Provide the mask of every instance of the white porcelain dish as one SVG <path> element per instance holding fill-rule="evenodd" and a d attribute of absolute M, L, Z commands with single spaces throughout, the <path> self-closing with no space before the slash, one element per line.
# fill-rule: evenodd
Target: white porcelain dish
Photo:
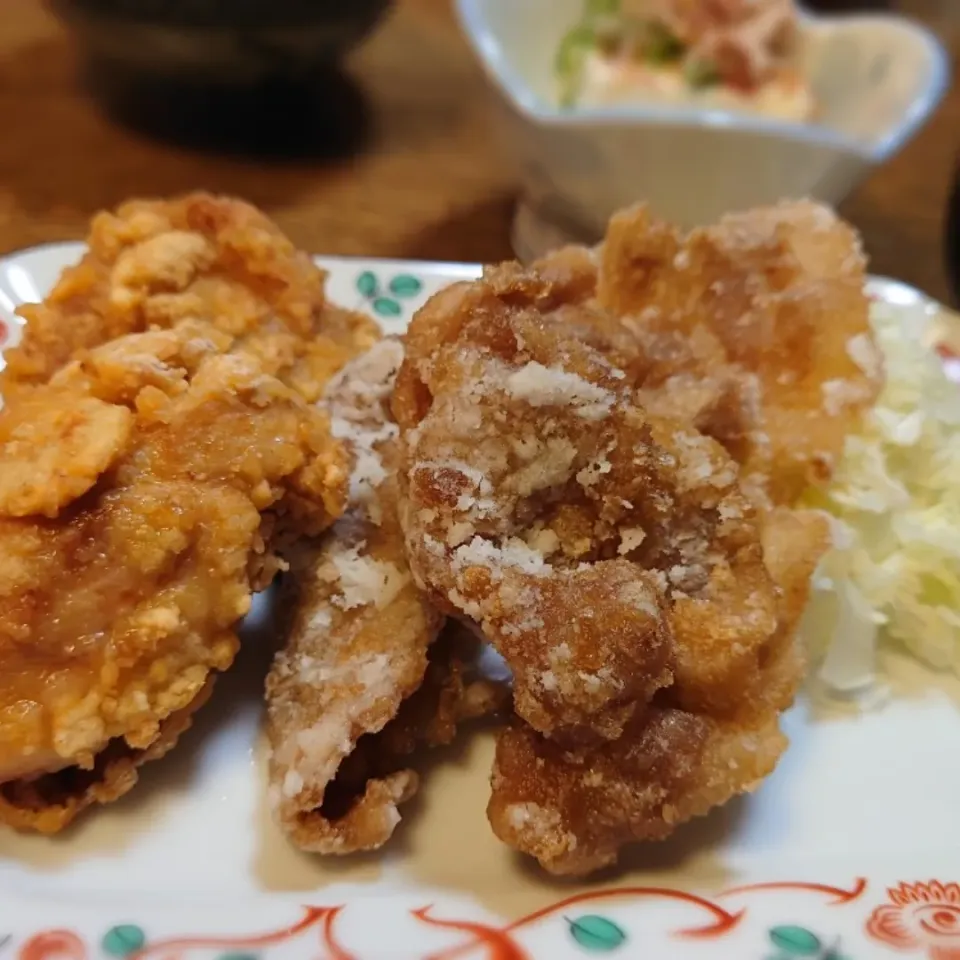
<path fill-rule="evenodd" d="M 424 785 L 392 844 L 381 855 L 339 860 L 313 858 L 292 851 L 266 813 L 264 754 L 260 726 L 263 675 L 269 653 L 269 602 L 261 602 L 245 627 L 242 653 L 176 751 L 144 769 L 142 781 L 122 802 L 90 811 L 74 829 L 56 839 L 0 832 L 0 960 L 587 960 L 595 958 L 663 960 L 950 960 L 960 956 L 960 764 L 960 682 L 903 660 L 885 662 L 892 686 L 884 709 L 862 715 L 830 711 L 805 696 L 783 719 L 793 745 L 762 789 L 681 830 L 672 840 L 632 850 L 619 873 L 582 884 L 552 882 L 497 843 L 484 819 L 493 741 L 487 733 L 465 738 L 456 750 L 438 752 L 422 765 Z M 367 309 L 397 332 L 428 295 L 453 281 L 478 276 L 479 266 L 322 258 L 331 297 L 347 306 Z M 46 246 L 0 258 L 0 349 L 19 337 L 14 305 L 39 298 L 84 248 L 74 243 Z M 870 294 L 895 306 L 936 308 L 910 287 L 874 278 Z"/>
<path fill-rule="evenodd" d="M 712 221 L 726 212 L 775 202 L 784 197 L 811 197 L 836 205 L 871 169 L 896 153 L 928 118 L 947 88 L 949 69 L 945 50 L 928 31 L 902 18 L 885 15 L 803 17 L 804 53 L 821 114 L 817 124 L 788 123 L 760 116 L 723 111 L 639 103 L 612 107 L 563 109 L 557 101 L 553 65 L 560 39 L 579 16 L 583 0 L 456 0 L 462 27 L 500 95 L 500 125 L 504 143 L 519 163 L 527 212 L 516 224 L 516 244 L 521 257 L 544 252 L 539 236 L 546 231 L 587 242 L 599 238 L 612 211 L 644 199 L 665 219 L 688 226 Z"/>

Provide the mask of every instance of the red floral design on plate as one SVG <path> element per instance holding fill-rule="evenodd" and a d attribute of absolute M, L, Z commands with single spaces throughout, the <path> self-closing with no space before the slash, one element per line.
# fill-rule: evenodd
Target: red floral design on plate
<path fill-rule="evenodd" d="M 18 954 L 18 960 L 73 960 L 86 960 L 87 950 L 84 942 L 74 931 L 64 930 L 48 930 L 35 935 L 20 947 Z"/>
<path fill-rule="evenodd" d="M 740 957 L 739 948 L 710 948 L 745 923 L 764 923 L 768 940 L 777 948 L 776 960 L 804 957 L 832 960 L 855 957 L 849 937 L 850 925 L 840 934 L 826 913 L 808 927 L 781 915 L 784 906 L 776 906 L 777 925 L 767 926 L 774 915 L 763 909 L 754 910 L 753 900 L 772 895 L 795 894 L 822 900 L 828 911 L 856 911 L 852 921 L 867 937 L 886 946 L 932 960 L 960 960 L 960 883 L 937 881 L 905 883 L 886 889 L 887 898 L 863 920 L 868 908 L 860 907 L 871 884 L 860 876 L 849 887 L 804 881 L 768 881 L 727 888 L 709 897 L 667 887 L 629 887 L 581 892 L 501 925 L 447 915 L 428 906 L 409 911 L 420 925 L 425 939 L 402 944 L 413 955 L 429 960 L 529 960 L 549 956 L 532 944 L 526 934 L 535 926 L 559 926 L 568 933 L 562 956 L 608 953 L 627 958 L 637 956 L 648 923 L 658 924 L 657 911 L 645 913 L 642 928 L 624 907 L 634 902 L 664 900 L 689 907 L 689 919 L 672 916 L 666 927 L 659 923 L 659 932 L 702 945 L 704 956 Z M 207 936 L 179 935 L 148 939 L 145 927 L 127 922 L 113 927 L 98 941 L 89 941 L 69 929 L 55 928 L 29 934 L 17 947 L 16 960 L 88 960 L 103 955 L 131 960 L 202 960 L 255 957 L 266 960 L 276 956 L 272 950 L 299 941 L 295 956 L 310 956 L 320 960 L 364 960 L 370 953 L 357 951 L 338 938 L 338 919 L 350 906 L 306 906 L 299 920 L 264 933 Z M 463 934 L 463 941 L 432 949 L 430 929 Z M 617 904 L 620 912 L 608 917 L 600 904 Z M 0 938 L 0 950 L 12 938 Z"/>
<path fill-rule="evenodd" d="M 888 889 L 889 902 L 876 908 L 868 919 L 866 926 L 868 934 L 877 940 L 899 949 L 926 949 L 931 960 L 960 960 L 960 884 L 931 881 L 926 883 L 902 883 L 897 887 Z"/>

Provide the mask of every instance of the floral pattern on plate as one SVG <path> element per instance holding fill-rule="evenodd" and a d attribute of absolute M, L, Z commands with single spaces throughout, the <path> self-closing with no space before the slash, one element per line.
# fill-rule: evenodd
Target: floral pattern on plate
<path fill-rule="evenodd" d="M 787 893 L 794 898 L 821 897 L 824 916 L 817 928 L 785 921 L 766 928 L 757 943 L 756 960 L 855 960 L 866 955 L 835 932 L 839 924 L 827 912 L 845 907 L 862 919 L 870 904 L 867 879 L 858 878 L 847 888 L 807 882 L 769 882 L 727 889 L 710 898 L 671 888 L 636 887 L 579 893 L 501 926 L 449 915 L 431 905 L 408 910 L 409 915 L 428 929 L 457 936 L 452 944 L 431 943 L 429 931 L 408 956 L 432 960 L 533 960 L 539 934 L 563 935 L 543 958 L 591 955 L 639 957 L 648 929 L 631 922 L 630 906 L 642 900 L 678 903 L 693 909 L 687 912 L 697 920 L 690 926 L 666 931 L 676 941 L 694 941 L 699 947 L 689 955 L 717 956 L 713 945 L 749 922 L 753 899 L 773 893 Z M 195 935 L 177 932 L 150 940 L 144 927 L 131 923 L 115 924 L 93 943 L 71 928 L 52 928 L 33 933 L 15 945 L 17 960 L 89 960 L 101 954 L 126 960 L 258 960 L 283 954 L 316 958 L 316 947 L 321 947 L 320 960 L 374 960 L 374 954 L 356 952 L 339 928 L 347 912 L 366 909 L 363 904 L 303 907 L 299 918 L 284 926 L 247 935 Z M 900 884 L 885 891 L 889 901 L 873 908 L 862 923 L 864 938 L 919 955 L 925 950 L 931 960 L 956 960 L 960 955 L 960 883 L 936 881 Z M 605 903 L 621 906 L 614 919 L 602 912 Z M 0 944 L 2 950 L 13 938 L 8 935 Z"/>

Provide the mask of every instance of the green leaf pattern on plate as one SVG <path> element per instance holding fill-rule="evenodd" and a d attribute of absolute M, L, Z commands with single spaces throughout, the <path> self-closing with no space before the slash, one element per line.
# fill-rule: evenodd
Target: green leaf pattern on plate
<path fill-rule="evenodd" d="M 781 950 L 792 956 L 805 957 L 815 957 L 820 953 L 821 943 L 818 937 L 812 932 L 802 927 L 796 926 L 779 926 L 770 930 L 769 937 L 772 943 Z"/>
<path fill-rule="evenodd" d="M 375 314 L 381 317 L 393 318 L 401 316 L 402 312 L 402 307 L 397 301 L 389 297 L 385 297 L 381 296 L 374 299 L 371 305 Z"/>
<path fill-rule="evenodd" d="M 359 274 L 355 282 L 356 289 L 375 315 L 384 318 L 395 319 L 401 317 L 404 312 L 403 300 L 413 299 L 422 293 L 424 285 L 421 279 L 409 273 L 401 273 L 390 278 L 384 286 L 373 271 L 367 270 Z"/>
<path fill-rule="evenodd" d="M 763 955 L 762 960 L 793 960 L 806 957 L 815 960 L 854 960 L 842 951 L 839 937 L 828 944 L 809 928 L 793 924 L 785 924 L 770 928 L 767 932 L 768 939 L 775 949 L 775 953 Z M 629 937 L 624 929 L 608 917 L 596 914 L 587 914 L 576 917 L 563 916 L 572 941 L 587 954 L 613 953 L 628 944 Z M 143 928 L 133 924 L 118 924 L 107 931 L 100 942 L 103 955 L 120 960 L 130 960 L 147 946 L 147 938 Z M 228 949 L 213 960 L 261 960 L 260 953 Z M 640 957 L 635 943 L 626 955 Z M 5 947 L 12 937 L 0 937 L 0 948 Z"/>
<path fill-rule="evenodd" d="M 113 927 L 104 934 L 101 945 L 104 953 L 111 957 L 123 958 L 142 949 L 146 941 L 145 931 L 140 927 L 130 924 L 122 924 Z"/>
<path fill-rule="evenodd" d="M 768 932 L 769 939 L 778 950 L 776 954 L 768 956 L 764 960 L 792 960 L 796 958 L 807 957 L 813 960 L 851 960 L 840 952 L 840 939 L 828 946 L 811 930 L 797 925 L 785 925 L 772 928 Z"/>
<path fill-rule="evenodd" d="M 815 960 L 852 960 L 841 952 L 839 939 L 827 946 L 812 930 L 796 925 L 783 925 L 774 927 L 768 931 L 769 940 L 777 950 L 775 954 L 767 956 L 763 960 L 793 960 L 806 957 Z M 613 952 L 624 946 L 628 939 L 626 932 L 614 921 L 599 915 L 586 915 L 574 918 L 565 917 L 570 935 L 575 943 L 586 952 L 593 954 Z"/>
<path fill-rule="evenodd" d="M 406 298 L 415 296 L 421 292 L 423 285 L 421 281 L 415 276 L 408 274 L 401 274 L 392 278 L 389 283 L 388 287 L 391 293 L 397 297 Z"/>
<path fill-rule="evenodd" d="M 357 278 L 356 285 L 358 292 L 364 297 L 370 299 L 378 295 L 379 285 L 376 276 L 372 271 L 364 271 Z"/>
<path fill-rule="evenodd" d="M 596 915 L 588 915 L 575 919 L 567 919 L 570 933 L 576 943 L 591 953 L 611 952 L 623 945 L 627 938 L 625 932 L 615 923 L 604 917 Z"/>

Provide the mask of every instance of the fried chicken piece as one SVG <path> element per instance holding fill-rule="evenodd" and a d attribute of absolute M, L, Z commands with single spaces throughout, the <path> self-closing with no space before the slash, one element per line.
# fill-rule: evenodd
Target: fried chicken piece
<path fill-rule="evenodd" d="M 637 718 L 620 739 L 595 750 L 566 750 L 523 724 L 505 731 L 498 740 L 488 815 L 494 834 L 510 847 L 534 857 L 551 874 L 582 876 L 615 863 L 619 849 L 628 843 L 666 838 L 682 823 L 757 787 L 773 770 L 788 742 L 779 729 L 777 711 L 758 711 L 721 720 L 672 708 L 656 706 Z"/>
<path fill-rule="evenodd" d="M 378 736 L 395 719 L 402 704 L 422 687 L 429 650 L 445 619 L 427 603 L 406 572 L 402 549 L 392 553 L 390 546 L 399 544 L 374 529 L 359 528 L 349 537 L 341 531 L 313 556 L 304 556 L 304 569 L 294 569 L 299 588 L 296 617 L 285 649 L 278 655 L 267 681 L 268 730 L 272 749 L 270 768 L 270 797 L 278 822 L 297 847 L 314 852 L 339 854 L 378 848 L 389 839 L 401 818 L 397 808 L 416 793 L 417 779 L 415 772 L 377 761 L 387 753 L 377 744 L 360 752 L 357 745 L 366 736 Z M 365 588 L 353 580 L 352 573 L 369 581 Z"/>
<path fill-rule="evenodd" d="M 846 437 L 873 403 L 882 384 L 882 362 L 870 331 L 863 256 L 855 232 L 824 207 L 801 201 L 729 216 L 714 225 L 682 236 L 640 206 L 613 216 L 603 245 L 598 287 L 599 304 L 623 320 L 637 338 L 641 356 L 631 371 L 650 410 L 687 419 L 725 445 L 743 466 L 744 480 L 760 498 L 791 506 L 808 485 L 828 481 Z"/>
<path fill-rule="evenodd" d="M 397 808 L 415 794 L 419 779 L 405 759 L 419 741 L 437 745 L 451 741 L 457 722 L 486 707 L 484 687 L 464 684 L 462 663 L 450 642 L 434 644 L 445 620 L 414 583 L 409 570 L 396 511 L 397 429 L 386 406 L 403 354 L 402 344 L 387 338 L 347 365 L 330 383 L 322 404 L 331 414 L 335 433 L 353 444 L 355 463 L 350 483 L 350 509 L 323 540 L 303 549 L 292 572 L 296 585 L 296 612 L 286 648 L 278 655 L 267 681 L 268 729 L 272 750 L 270 769 L 271 797 L 281 827 L 301 849 L 339 855 L 378 848 L 389 839 L 401 818 Z"/>
<path fill-rule="evenodd" d="M 732 453 L 750 463 L 759 413 L 748 375 L 705 322 L 685 329 L 594 297 L 598 271 L 589 252 L 569 249 L 524 269 L 512 264 L 486 272 L 483 280 L 442 292 L 415 317 L 393 401 L 405 448 L 401 510 L 412 568 L 439 606 L 474 619 L 514 672 L 516 720 L 499 738 L 488 816 L 497 836 L 558 874 L 583 874 L 614 862 L 623 844 L 668 836 L 679 824 L 759 785 L 787 746 L 778 724 L 803 675 L 803 657 L 795 636 L 813 570 L 829 539 L 824 518 L 745 495 Z M 674 279 L 653 274 L 637 280 L 638 289 L 660 304 L 676 298 L 678 317 L 691 309 Z M 764 280 L 762 265 L 743 268 L 745 286 Z M 692 425 L 711 428 L 729 451 Z"/>
<path fill-rule="evenodd" d="M 208 701 L 214 685 L 211 677 L 189 704 L 160 721 L 156 737 L 146 749 L 134 749 L 122 738 L 113 739 L 95 756 L 92 768 L 73 766 L 34 778 L 9 781 L 0 791 L 0 821 L 18 830 L 32 830 L 48 835 L 60 832 L 89 806 L 114 802 L 133 789 L 139 778 L 139 767 L 150 761 L 160 759 L 176 746 L 179 738 L 191 727 L 194 713 Z"/>
<path fill-rule="evenodd" d="M 525 271 L 517 264 L 504 264 L 495 269 L 503 279 L 497 288 L 469 281 L 455 283 L 441 290 L 423 305 L 405 335 L 405 361 L 398 374 L 391 403 L 393 415 L 402 430 L 415 427 L 427 412 L 431 402 L 428 374 L 436 350 L 456 342 L 468 320 L 489 314 L 498 315 L 505 312 L 500 290 L 507 290 L 506 296 L 516 296 L 520 302 L 534 304 L 543 311 L 561 311 L 573 335 L 603 350 L 610 348 L 616 337 L 632 357 L 636 352 L 635 343 L 616 318 L 603 311 L 586 309 L 594 298 L 597 284 L 597 263 L 591 252 L 581 247 L 569 247 L 538 263 L 535 271 Z M 499 328 L 490 327 L 490 347 L 496 349 Z"/>
<path fill-rule="evenodd" d="M 233 626 L 249 609 L 252 591 L 267 584 L 281 564 L 275 545 L 291 532 L 320 534 L 342 510 L 346 498 L 347 460 L 325 417 L 264 369 L 248 351 L 232 352 L 235 339 L 210 325 L 188 320 L 167 330 L 128 335 L 104 344 L 61 368 L 49 382 L 14 398 L 0 413 L 0 458 L 18 465 L 0 500 L 0 817 L 18 827 L 58 831 L 88 804 L 117 798 L 134 784 L 136 765 L 168 750 L 207 694 L 213 674 L 230 666 L 238 646 Z"/>
<path fill-rule="evenodd" d="M 319 397 L 327 380 L 354 354 L 375 342 L 379 333 L 373 320 L 329 304 L 324 298 L 324 273 L 260 212 L 243 201 L 197 193 L 169 201 L 132 201 L 95 217 L 87 240 L 89 248 L 79 264 L 66 270 L 44 303 L 24 305 L 18 311 L 27 322 L 20 345 L 5 353 L 6 369 L 0 373 L 0 394 L 9 400 L 17 392 L 48 381 L 55 372 L 80 353 L 128 333 L 169 327 L 185 319 L 203 319 L 234 338 L 234 349 L 243 348 L 258 355 L 262 368 L 297 389 L 311 403 Z"/>
<path fill-rule="evenodd" d="M 779 714 L 790 706 L 805 672 L 802 650 L 796 636 L 796 625 L 808 593 L 811 574 L 829 539 L 826 521 L 819 514 L 778 509 L 768 516 L 763 529 L 766 564 L 781 590 L 777 632 L 763 652 L 760 674 L 743 689 L 740 704 L 731 716 L 678 709 L 673 690 L 663 691 L 646 713 L 638 715 L 617 741 L 592 750 L 567 750 L 520 723 L 505 731 L 498 741 L 488 816 L 496 835 L 511 847 L 536 857 L 544 868 L 554 874 L 583 875 L 614 863 L 622 846 L 633 842 L 666 838 L 682 823 L 759 786 L 772 771 L 789 742 L 779 729 Z"/>
<path fill-rule="evenodd" d="M 404 416 L 403 518 L 411 567 L 440 607 L 476 621 L 513 671 L 515 709 L 536 731 L 567 744 L 617 739 L 660 690 L 670 686 L 683 707 L 733 710 L 760 669 L 760 653 L 776 630 L 776 591 L 765 568 L 755 511 L 737 485 L 737 467 L 718 444 L 678 421 L 650 417 L 636 404 L 628 376 L 578 334 L 577 308 L 562 302 L 568 288 L 555 278 L 510 266 L 486 272 L 483 280 L 436 297 L 412 322 L 404 392 L 394 398 Z M 433 345 L 414 354 L 414 343 Z"/>
<path fill-rule="evenodd" d="M 428 648 L 425 668 L 411 693 L 389 710 L 385 725 L 378 730 L 371 723 L 349 735 L 352 742 L 328 783 L 306 786 L 293 801 L 281 794 L 277 810 L 282 828 L 294 844 L 303 850 L 328 855 L 342 855 L 381 848 L 392 836 L 401 819 L 399 808 L 415 796 L 420 786 L 420 776 L 411 765 L 411 755 L 421 747 L 439 747 L 452 743 L 461 724 L 492 714 L 510 700 L 507 688 L 473 675 L 476 641 L 468 634 L 459 633 L 457 623 L 450 621 Z"/>

